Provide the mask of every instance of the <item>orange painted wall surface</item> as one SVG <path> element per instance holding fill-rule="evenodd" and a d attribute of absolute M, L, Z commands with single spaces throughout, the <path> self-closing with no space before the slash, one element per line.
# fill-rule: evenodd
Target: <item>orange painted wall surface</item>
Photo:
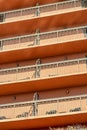
<path fill-rule="evenodd" d="M 62 56 L 58 56 L 52 57 L 42 58 L 41 60 L 41 64 L 49 63 L 54 62 L 56 62 L 68 60 L 81 58 L 85 58 L 87 54 L 87 53 L 77 53 L 79 54 L 74 54 Z M 37 60 L 38 59 L 33 59 L 33 60 L 19 61 L 19 62 L 4 64 L 0 64 L 0 69 L 3 69 L 16 67 L 29 66 L 27 65 L 31 66 L 29 65 L 35 65 Z"/>
<path fill-rule="evenodd" d="M 48 99 L 52 98 L 65 97 L 71 96 L 82 95 L 87 94 L 87 86 L 79 86 L 75 87 L 77 86 L 74 87 L 61 89 L 57 89 L 45 91 L 40 91 L 38 92 L 39 94 L 40 99 Z M 0 104 L 13 103 L 27 101 L 32 101 L 33 100 L 34 92 L 30 92 L 32 93 L 18 94 L 6 96 L 1 96 L 0 99 Z M 69 91 L 69 93 L 66 92 Z"/>
<path fill-rule="evenodd" d="M 12 10 L 13 9 L 23 8 L 31 6 L 35 6 L 37 2 L 38 3 L 41 4 L 39 5 L 50 3 L 61 1 L 64 1 L 62 0 L 50 0 L 52 1 L 48 0 L 47 1 L 45 0 L 46 1 L 38 0 L 14 0 L 16 1 L 8 0 L 9 1 L 4 0 L 0 0 L 0 11 Z"/>

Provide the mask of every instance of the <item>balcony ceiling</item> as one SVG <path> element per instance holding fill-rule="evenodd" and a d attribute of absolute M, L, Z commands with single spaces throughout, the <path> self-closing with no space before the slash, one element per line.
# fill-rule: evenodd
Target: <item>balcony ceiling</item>
<path fill-rule="evenodd" d="M 8 119 L 9 120 L 5 122 L 1 121 L 0 122 L 0 129 L 4 130 L 9 129 L 9 130 L 13 130 L 13 129 L 17 130 L 21 129 L 19 130 L 27 129 L 36 128 L 34 129 L 39 128 L 45 128 L 51 126 L 60 126 L 77 123 L 87 123 L 87 112 L 78 112 L 74 113 L 70 113 L 69 115 L 69 113 L 58 115 L 60 116 L 55 115 L 55 116 L 46 117 L 32 118 L 30 116 L 30 120 L 29 118 L 27 119 L 17 119 L 12 121 Z"/>
<path fill-rule="evenodd" d="M 47 17 L 41 17 L 40 19 L 40 17 L 28 20 L 24 20 L 15 22 L 5 23 L 1 23 L 0 26 L 0 37 L 8 37 L 21 35 L 26 34 L 31 34 L 36 32 L 36 29 L 40 29 L 41 32 L 52 30 L 56 29 L 55 28 L 57 29 L 61 27 L 62 28 L 70 27 L 78 25 L 82 25 L 86 24 L 87 26 L 87 9 L 83 9 L 85 10 L 80 10 L 72 12 L 64 13 L 56 15 L 52 15 Z"/>
<path fill-rule="evenodd" d="M 15 9 L 28 7 L 33 6 L 37 5 L 35 4 L 37 3 L 41 4 L 39 5 L 46 4 L 60 1 L 65 1 L 63 0 L 0 0 L 0 11 L 4 11 L 11 10 Z"/>
<path fill-rule="evenodd" d="M 51 77 L 44 79 L 46 78 L 42 79 L 39 79 L 23 81 L 24 80 L 17 82 L 18 81 L 11 83 L 13 82 L 9 83 L 5 83 L 7 84 L 3 83 L 4 84 L 0 83 L 0 96 L 5 95 L 16 94 L 29 92 L 33 92 L 47 90 L 52 89 L 72 87 L 76 86 L 80 87 L 78 86 L 83 86 L 87 85 L 87 73 L 76 73 L 78 74 L 73 75 L 75 74 L 69 75 L 63 75 L 59 77 L 53 77 L 49 78 Z"/>

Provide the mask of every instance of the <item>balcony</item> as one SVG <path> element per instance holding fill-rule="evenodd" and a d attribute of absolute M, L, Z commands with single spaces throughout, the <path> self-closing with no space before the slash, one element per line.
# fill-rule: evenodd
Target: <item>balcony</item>
<path fill-rule="evenodd" d="M 65 126 L 57 127 L 50 127 L 46 130 L 86 130 L 87 129 L 87 125 L 85 124 L 71 124 L 73 125 L 68 125 L 64 127 Z M 42 129 L 45 130 L 47 129 Z M 41 129 L 40 128 L 40 130 L 41 130 Z"/>
<path fill-rule="evenodd" d="M 50 4 L 42 5 L 41 6 L 37 5 L 36 7 L 32 7 L 21 9 L 10 11 L 5 12 L 1 12 L 0 17 L 0 22 L 10 22 L 22 20 L 28 19 L 32 19 L 38 17 L 42 17 L 46 16 L 59 14 L 64 13 L 75 11 L 80 10 L 84 8 L 86 8 L 86 2 L 83 0 L 70 0 L 72 1 L 68 0 L 70 1 L 66 0 L 68 1 L 59 2 Z"/>
<path fill-rule="evenodd" d="M 12 128 L 19 129 L 17 128 L 21 129 L 23 126 L 23 130 L 25 128 L 39 128 L 43 127 L 67 125 L 73 123 L 71 124 L 82 123 L 86 123 L 87 119 L 87 95 L 77 95 L 79 96 L 74 96 L 59 98 L 47 99 L 43 100 L 39 100 L 16 103 L 6 104 L 0 105 L 0 128 L 7 129 L 5 128 L 12 129 Z M 19 124 L 23 122 L 23 125 L 21 125 Z M 13 125 L 9 125 L 10 123 Z M 7 124 L 9 124 L 8 125 L 4 125 Z M 28 124 L 26 125 L 24 125 L 24 124 Z M 78 119 L 79 117 L 79 121 Z M 61 118 L 61 122 L 60 120 Z M 43 121 L 44 119 L 44 123 Z M 29 125 L 30 124 L 32 125 Z"/>
<path fill-rule="evenodd" d="M 81 26 L 83 27 L 67 28 L 69 29 L 57 30 L 48 32 L 40 33 L 38 32 L 35 34 L 21 36 L 10 38 L 1 39 L 0 42 L 0 59 L 3 59 L 0 62 L 0 63 L 9 62 L 26 59 L 36 58 L 40 57 L 40 58 L 49 56 L 58 55 L 70 54 L 71 53 L 83 52 L 87 51 L 87 43 L 86 45 L 87 39 L 87 26 Z M 21 54 L 23 53 L 22 57 L 21 58 Z M 8 58 L 8 59 L 6 58 L 7 56 Z M 16 57 L 15 55 L 16 53 Z"/>
<path fill-rule="evenodd" d="M 20 0 L 13 1 L 9 0 L 10 5 L 7 6 L 8 2 L 3 0 L 2 0 L 0 4 L 0 11 L 13 10 L 14 9 L 23 8 L 35 6 L 38 2 L 40 5 L 56 2 L 60 1 L 62 0 L 50 0 L 52 1 L 48 0 L 49 1 L 43 0 L 45 1 L 38 0 L 34 1 L 30 0 L 28 0 L 24 2 L 24 0 L 21 0 L 21 4 L 20 5 Z M 13 5 L 14 5 L 14 6 L 13 7 Z"/>
<path fill-rule="evenodd" d="M 48 130 L 86 130 L 87 129 L 87 125 L 85 124 L 71 124 L 73 125 L 68 125 L 64 127 L 63 126 L 59 127 L 49 127 Z M 45 130 L 47 129 L 42 129 Z M 41 129 L 40 128 L 40 130 L 41 130 Z"/>
<path fill-rule="evenodd" d="M 77 0 L 68 0 L 70 1 L 61 2 L 40 6 L 29 8 L 22 9 L 23 11 L 23 16 L 21 17 L 19 17 L 21 12 L 21 10 L 14 10 L 9 12 L 2 12 L 1 15 L 1 21 L 2 21 L 0 25 L 0 37 L 4 37 L 8 36 L 19 35 L 29 33 L 34 33 L 37 28 L 39 28 L 41 32 L 47 31 L 48 30 L 52 28 L 65 27 L 77 25 L 87 24 L 86 17 L 87 17 L 87 13 L 86 2 L 84 5 L 83 1 Z M 35 8 L 37 11 L 39 7 L 40 9 L 40 13 L 39 15 L 36 10 L 36 12 L 34 12 Z M 58 4 L 58 10 L 56 11 L 55 9 Z M 3 15 L 7 13 L 8 15 L 8 17 L 6 16 Z M 6 17 L 7 17 L 7 23 L 6 21 Z M 5 17 L 4 19 L 3 21 L 3 17 Z M 27 12 L 25 11 L 28 10 Z M 72 18 L 73 16 L 73 20 Z M 33 12 L 35 13 L 32 13 Z M 39 16 L 36 16 L 37 15 Z M 30 18 L 31 17 L 33 18 Z"/>
<path fill-rule="evenodd" d="M 38 64 L 30 66 L 19 67 L 6 69 L 1 69 L 0 72 L 0 89 L 2 90 L 0 94 L 2 95 L 5 94 L 22 93 L 20 92 L 34 91 L 47 89 L 60 88 L 65 86 L 69 87 L 73 85 L 75 85 L 74 86 L 87 84 L 86 75 L 87 77 L 87 58 L 83 58 L 81 59 L 69 60 L 58 62 L 49 63 L 43 64 Z M 43 87 L 46 86 L 46 88 Z M 75 78 L 75 80 L 73 79 Z M 74 83 L 73 81 L 74 80 Z"/>

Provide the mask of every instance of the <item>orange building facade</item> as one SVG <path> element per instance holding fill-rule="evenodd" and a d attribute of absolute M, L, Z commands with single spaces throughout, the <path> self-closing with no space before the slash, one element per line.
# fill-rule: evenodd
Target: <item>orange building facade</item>
<path fill-rule="evenodd" d="M 87 130 L 87 0 L 43 0 L 7 0 L 0 0 L 0 130 L 57 130 Z"/>

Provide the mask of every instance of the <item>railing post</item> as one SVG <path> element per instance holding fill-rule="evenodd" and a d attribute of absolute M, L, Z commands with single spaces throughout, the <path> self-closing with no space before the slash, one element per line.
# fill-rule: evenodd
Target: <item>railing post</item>
<path fill-rule="evenodd" d="M 3 48 L 3 43 L 1 39 L 0 44 L 0 50 L 4 49 Z"/>
<path fill-rule="evenodd" d="M 78 27 L 76 30 L 77 36 L 78 36 L 79 32 Z M 76 38 L 78 39 L 78 37 Z"/>
<path fill-rule="evenodd" d="M 15 119 L 16 117 L 15 116 L 17 116 L 15 112 L 15 103 L 14 105 L 14 110 L 13 111 L 14 115 L 13 113 L 14 117 Z"/>
<path fill-rule="evenodd" d="M 22 15 L 23 10 L 21 8 L 21 17 Z"/>
<path fill-rule="evenodd" d="M 40 10 L 39 3 L 37 3 L 36 6 L 36 16 L 40 16 Z"/>
<path fill-rule="evenodd" d="M 19 36 L 19 48 L 20 46 L 21 36 L 20 38 Z"/>
<path fill-rule="evenodd" d="M 58 71 L 59 67 L 58 69 L 58 62 L 57 65 L 57 76 L 59 74 Z"/>
<path fill-rule="evenodd" d="M 18 67 L 16 70 L 16 80 L 18 80 Z"/>
<path fill-rule="evenodd" d="M 3 22 L 4 20 L 4 14 L 0 14 L 0 22 Z"/>
<path fill-rule="evenodd" d="M 78 58 L 78 66 L 77 73 L 79 73 L 79 64 L 80 62 Z"/>
<path fill-rule="evenodd" d="M 87 55 L 86 57 L 86 70 L 87 68 Z"/>
<path fill-rule="evenodd" d="M 40 43 L 40 40 L 39 33 L 37 33 L 36 44 L 37 45 L 41 44 Z"/>
<path fill-rule="evenodd" d="M 35 116 L 39 115 L 38 114 L 38 104 L 36 100 L 35 102 Z"/>
<path fill-rule="evenodd" d="M 4 22 L 6 17 L 5 12 L 3 15 L 3 22 Z"/>
<path fill-rule="evenodd" d="M 39 45 L 40 43 L 40 35 L 39 37 L 40 30 L 38 29 L 37 28 L 36 33 L 35 45 Z"/>
<path fill-rule="evenodd" d="M 86 8 L 87 6 L 87 0 L 81 0 L 82 6 L 82 7 Z"/>
<path fill-rule="evenodd" d="M 58 30 L 57 32 L 57 43 L 58 41 Z"/>
<path fill-rule="evenodd" d="M 84 37 L 87 37 L 87 28 L 84 28 L 84 32 L 83 30 L 84 34 Z"/>
<path fill-rule="evenodd" d="M 57 9 L 57 2 L 56 4 L 56 11 Z"/>
<path fill-rule="evenodd" d="M 66 101 L 66 113 L 70 112 L 68 110 L 68 105 L 69 107 L 68 102 L 68 100 L 64 100 Z"/>
<path fill-rule="evenodd" d="M 57 98 L 57 112 L 58 114 L 58 109 L 59 101 Z"/>
<path fill-rule="evenodd" d="M 33 106 L 33 115 L 36 116 L 38 115 L 38 106 L 39 94 L 38 92 L 35 92 L 33 98 L 34 101 Z"/>
<path fill-rule="evenodd" d="M 82 110 L 81 99 L 82 99 L 80 96 L 80 106 L 82 112 Z"/>
<path fill-rule="evenodd" d="M 76 0 L 72 1 L 74 2 L 74 7 L 76 7 Z"/>
<path fill-rule="evenodd" d="M 40 73 L 41 65 L 40 67 L 41 61 L 40 59 L 37 59 L 36 64 L 35 76 L 36 78 L 40 77 Z"/>

